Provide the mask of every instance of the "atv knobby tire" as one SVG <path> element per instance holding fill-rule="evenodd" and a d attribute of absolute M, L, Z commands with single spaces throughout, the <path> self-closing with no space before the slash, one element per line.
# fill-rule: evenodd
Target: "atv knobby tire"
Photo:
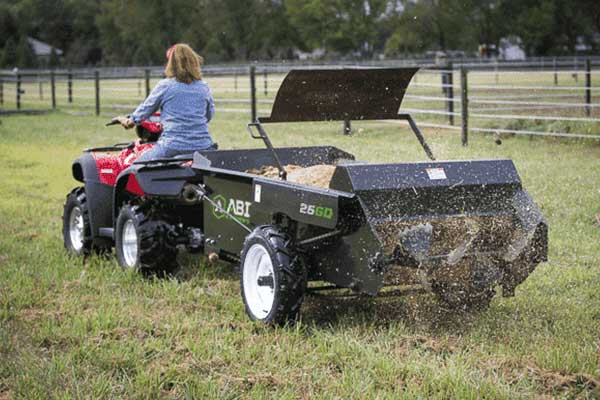
<path fill-rule="evenodd" d="M 266 225 L 258 227 L 246 237 L 241 255 L 240 272 L 241 293 L 247 313 L 251 319 L 269 325 L 284 325 L 297 319 L 305 294 L 307 279 L 306 269 L 302 259 L 292 248 L 290 237 L 275 227 Z M 265 301 L 261 297 L 260 292 L 270 291 L 266 296 L 269 300 Z"/>
<path fill-rule="evenodd" d="M 75 187 L 66 197 L 63 210 L 63 226 L 62 230 L 64 247 L 70 252 L 77 255 L 88 255 L 93 252 L 98 253 L 102 253 L 110 249 L 111 242 L 104 238 L 94 238 L 92 234 L 88 204 L 84 187 Z M 72 232 L 72 228 L 75 228 L 74 223 L 74 219 L 79 222 L 75 224 L 77 227 L 76 232 Z"/>
<path fill-rule="evenodd" d="M 155 216 L 150 207 L 144 207 L 136 205 L 125 204 L 120 210 L 116 223 L 115 242 L 116 254 L 119 265 L 125 269 L 133 268 L 145 275 L 156 275 L 163 276 L 174 272 L 178 267 L 176 259 L 177 253 L 176 244 L 170 240 L 171 225 Z M 128 236 L 134 239 L 134 243 L 124 240 L 124 233 L 131 233 L 134 232 L 134 236 Z M 127 245 L 131 249 L 132 244 L 137 246 L 134 251 L 127 251 Z"/>

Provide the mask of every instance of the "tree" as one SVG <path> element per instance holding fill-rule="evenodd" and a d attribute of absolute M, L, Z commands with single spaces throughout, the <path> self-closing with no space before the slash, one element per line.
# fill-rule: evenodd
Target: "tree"
<path fill-rule="evenodd" d="M 205 8 L 203 2 L 192 2 L 185 0 L 173 0 L 167 3 L 161 0 L 133 0 L 126 2 L 119 0 L 108 0 L 101 3 L 99 13 L 95 19 L 99 34 L 99 44 L 102 49 L 103 63 L 112 64 L 157 64 L 165 62 L 165 51 L 169 46 L 186 38 L 192 40 L 191 45 L 197 48 L 204 45 L 203 37 L 196 36 L 193 32 L 203 32 L 203 21 L 208 19 L 209 15 L 204 13 Z"/>
<path fill-rule="evenodd" d="M 26 36 L 21 36 L 17 45 L 16 50 L 16 66 L 20 68 L 29 68 L 37 66 L 37 60 L 35 55 L 28 41 Z"/>
<path fill-rule="evenodd" d="M 383 41 L 380 34 L 382 29 L 383 23 L 388 16 L 390 4 L 396 3 L 394 2 L 379 0 L 284 0 L 286 12 L 299 34 L 305 49 L 323 48 L 327 50 L 344 54 L 353 52 L 364 57 L 371 57 L 376 49 L 383 49 Z"/>
<path fill-rule="evenodd" d="M 83 1 L 77 2 L 72 2 L 65 0 L 20 0 L 15 2 L 14 8 L 16 17 L 21 27 L 20 32 L 25 36 L 30 36 L 50 44 L 61 49 L 67 49 L 69 44 L 73 41 L 76 36 L 74 29 L 75 14 L 73 8 L 79 6 L 83 7 Z"/>
<path fill-rule="evenodd" d="M 16 66 L 17 62 L 17 44 L 13 37 L 9 37 L 5 44 L 3 51 L 3 57 L 0 63 L 3 67 L 7 67 L 8 68 Z"/>
<path fill-rule="evenodd" d="M 58 67 L 60 64 L 60 59 L 54 47 L 52 47 L 51 50 L 50 57 L 48 63 L 48 67 L 53 68 Z"/>
<path fill-rule="evenodd" d="M 578 40 L 583 38 L 596 49 L 600 50 L 600 11 L 595 0 L 460 0 L 169 0 L 6 0 L 0 4 L 0 48 L 3 54 L 0 61 L 16 63 L 18 47 L 21 59 L 31 63 L 21 37 L 34 37 L 64 51 L 64 62 L 68 65 L 102 64 L 107 65 L 158 64 L 165 63 L 164 50 L 177 41 L 189 43 L 204 56 L 209 63 L 238 60 L 279 59 L 293 56 L 294 48 L 306 51 L 325 49 L 330 57 L 348 57 L 371 58 L 384 51 L 389 56 L 423 53 L 430 50 L 463 50 L 474 52 L 479 44 L 498 44 L 502 37 L 516 36 L 521 39 L 528 53 L 537 55 L 570 54 L 575 53 Z"/>
<path fill-rule="evenodd" d="M 6 5 L 0 5 L 0 48 L 4 48 L 8 40 L 18 41 L 19 36 L 20 36 L 17 22 L 13 14 L 10 10 Z"/>
<path fill-rule="evenodd" d="M 246 60 L 255 57 L 258 49 L 262 40 L 258 32 L 260 25 L 263 21 L 259 11 L 259 0 L 209 0 L 208 7 L 213 13 L 207 22 L 208 28 L 213 33 L 214 37 L 210 40 L 208 50 L 220 55 L 225 60 Z"/>

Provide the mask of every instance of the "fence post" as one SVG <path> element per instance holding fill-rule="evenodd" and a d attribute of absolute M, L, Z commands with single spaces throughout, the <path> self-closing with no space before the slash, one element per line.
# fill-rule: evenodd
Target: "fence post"
<path fill-rule="evenodd" d="M 52 108 L 55 109 L 56 109 L 56 93 L 55 76 L 55 72 L 53 69 L 50 73 L 51 85 L 51 94 Z"/>
<path fill-rule="evenodd" d="M 150 69 L 145 69 L 145 83 L 146 97 L 148 97 L 150 93 Z"/>
<path fill-rule="evenodd" d="M 16 77 L 16 107 L 17 109 L 21 109 L 21 83 L 22 85 L 21 78 L 21 74 L 17 74 Z"/>
<path fill-rule="evenodd" d="M 67 76 L 68 84 L 68 102 L 71 103 L 73 102 L 72 92 L 73 82 L 73 77 L 72 72 L 69 68 Z"/>
<path fill-rule="evenodd" d="M 585 94 L 586 108 L 586 115 L 590 117 L 591 111 L 591 60 L 588 58 L 586 61 L 586 73 L 585 78 L 586 90 Z"/>
<path fill-rule="evenodd" d="M 344 120 L 343 123 L 342 133 L 345 135 L 349 135 L 352 133 L 351 130 L 351 121 L 349 120 Z"/>
<path fill-rule="evenodd" d="M 4 95 L 3 91 L 4 87 L 4 81 L 1 77 L 0 80 L 0 105 L 3 105 L 4 103 Z"/>
<path fill-rule="evenodd" d="M 468 73 L 467 69 L 465 67 L 461 67 L 461 109 L 462 123 L 461 138 L 461 142 L 463 146 L 468 146 L 468 83 L 467 79 Z"/>
<path fill-rule="evenodd" d="M 554 79 L 554 85 L 557 86 L 558 84 L 557 66 L 556 63 L 556 57 L 554 57 L 553 61 Z"/>
<path fill-rule="evenodd" d="M 257 117 L 256 102 L 256 92 L 255 81 L 256 67 L 254 66 L 250 66 L 250 91 L 251 113 L 251 122 L 256 122 Z"/>
<path fill-rule="evenodd" d="M 447 97 L 447 102 L 448 120 L 450 125 L 454 125 L 454 105 L 453 82 L 453 63 L 448 63 L 447 67 L 448 69 L 447 74 L 447 78 L 446 80 L 448 85 L 446 93 Z"/>
<path fill-rule="evenodd" d="M 97 69 L 94 73 L 95 87 L 95 101 L 96 115 L 100 115 L 100 87 L 99 76 L 99 72 Z"/>
<path fill-rule="evenodd" d="M 234 73 L 234 90 L 237 94 L 238 86 L 238 76 L 237 69 Z"/>

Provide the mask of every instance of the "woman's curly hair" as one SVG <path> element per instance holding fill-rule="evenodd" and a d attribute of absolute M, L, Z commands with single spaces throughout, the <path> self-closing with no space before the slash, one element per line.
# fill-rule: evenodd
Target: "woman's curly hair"
<path fill-rule="evenodd" d="M 201 66 L 203 62 L 203 58 L 199 55 L 187 44 L 176 44 L 169 49 L 168 53 L 168 61 L 164 72 L 166 77 L 170 78 L 174 77 L 177 81 L 189 84 L 195 80 L 200 80 L 202 77 Z"/>

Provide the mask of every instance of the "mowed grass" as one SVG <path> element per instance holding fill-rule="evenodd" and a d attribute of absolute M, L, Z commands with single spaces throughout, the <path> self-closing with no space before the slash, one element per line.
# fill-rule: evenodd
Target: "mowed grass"
<path fill-rule="evenodd" d="M 0 120 L 0 399 L 9 398 L 476 398 L 600 398 L 600 146 L 597 142 L 515 137 L 505 139 L 500 147 L 489 136 L 471 135 L 469 148 L 462 148 L 457 133 L 423 130 L 439 159 L 513 158 L 524 184 L 542 209 L 550 227 L 550 261 L 539 266 L 511 299 L 495 298 L 489 309 L 478 313 L 457 313 L 446 310 L 429 295 L 410 295 L 393 298 L 361 298 L 351 299 L 308 297 L 303 309 L 301 322 L 292 328 L 265 328 L 250 322 L 244 313 L 236 267 L 225 264 L 207 266 L 201 257 L 182 257 L 178 279 L 152 280 L 121 271 L 113 257 L 82 259 L 67 255 L 62 246 L 61 217 L 65 193 L 78 184 L 70 176 L 70 164 L 83 147 L 116 143 L 132 138 L 131 132 L 102 126 L 109 117 L 74 116 L 58 112 L 43 116 L 13 116 Z M 339 124 L 274 125 L 269 130 L 278 146 L 332 144 L 353 153 L 362 160 L 394 162 L 426 160 L 415 139 L 403 124 L 355 123 L 353 137 L 341 136 Z M 210 129 L 222 148 L 258 147 L 245 131 L 246 114 L 218 113 Z"/>

